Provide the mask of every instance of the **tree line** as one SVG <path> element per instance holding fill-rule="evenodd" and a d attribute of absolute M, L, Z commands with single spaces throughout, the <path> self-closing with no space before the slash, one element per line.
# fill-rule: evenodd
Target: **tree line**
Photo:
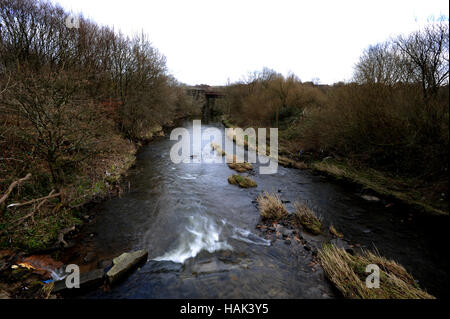
<path fill-rule="evenodd" d="M 280 137 L 293 153 L 309 152 L 323 158 L 329 156 L 348 159 L 353 164 L 377 169 L 402 176 L 424 177 L 428 181 L 438 179 L 448 175 L 449 107 L 449 28 L 448 19 L 442 18 L 411 34 L 395 37 L 385 42 L 369 46 L 355 64 L 354 75 L 351 81 L 325 85 L 309 82 L 303 82 L 294 74 L 285 76 L 267 68 L 249 75 L 243 80 L 226 86 L 227 98 L 221 102 L 223 112 L 235 123 L 241 126 L 269 125 L 280 128 Z"/>
<path fill-rule="evenodd" d="M 68 24 L 72 16 L 59 6 L 46 1 L 18 0 L 0 0 L 0 140 L 3 159 L 8 159 L 6 164 L 10 170 L 14 163 L 31 164 L 37 159 L 42 160 L 51 173 L 52 183 L 62 183 L 67 171 L 86 159 L 101 151 L 101 140 L 119 132 L 123 136 L 130 139 L 146 138 L 153 127 L 167 123 L 183 110 L 187 97 L 179 83 L 167 72 L 166 59 L 150 42 L 145 33 L 131 37 L 118 32 L 107 26 L 101 26 L 81 16 L 76 16 L 77 23 Z"/>

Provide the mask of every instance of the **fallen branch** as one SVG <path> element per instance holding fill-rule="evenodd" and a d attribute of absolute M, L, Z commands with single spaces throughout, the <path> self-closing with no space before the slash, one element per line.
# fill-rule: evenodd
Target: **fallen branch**
<path fill-rule="evenodd" d="M 69 233 L 75 230 L 75 226 L 74 226 L 63 229 L 61 232 L 60 231 L 58 238 L 58 242 L 63 244 L 64 247 L 68 247 L 68 243 L 64 240 L 64 236 Z"/>
<path fill-rule="evenodd" d="M 0 158 L 0 160 L 2 160 L 6 161 L 11 160 L 21 162 L 23 163 L 24 161 L 19 159 L 11 158 Z"/>
<path fill-rule="evenodd" d="M 13 189 L 18 185 L 29 179 L 31 176 L 31 175 L 29 172 L 25 177 L 16 181 L 12 182 L 8 188 L 7 192 L 0 198 L 0 205 L 2 205 L 2 203 L 6 201 L 6 200 L 9 196 Z"/>
<path fill-rule="evenodd" d="M 57 197 L 61 195 L 61 193 L 53 194 L 53 190 L 50 194 L 44 197 L 36 199 L 31 200 L 27 202 L 21 203 L 14 203 L 7 206 L 8 208 L 11 207 L 18 207 L 28 205 L 42 200 L 46 200 L 52 198 Z"/>
<path fill-rule="evenodd" d="M 39 211 L 40 207 L 47 201 L 54 192 L 54 190 L 52 190 L 47 197 L 44 197 L 41 202 L 37 205 L 38 206 L 34 209 L 28 214 L 15 221 L 17 223 L 19 223 L 24 220 L 28 218 L 33 216 L 35 212 Z M 33 220 L 34 222 L 34 219 Z"/>

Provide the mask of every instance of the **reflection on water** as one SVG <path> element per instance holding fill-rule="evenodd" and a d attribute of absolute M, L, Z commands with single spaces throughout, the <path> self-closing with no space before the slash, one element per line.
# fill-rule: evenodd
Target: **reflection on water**
<path fill-rule="evenodd" d="M 99 260 L 108 259 L 128 250 L 145 248 L 149 251 L 149 262 L 120 284 L 107 292 L 95 291 L 85 297 L 98 298 L 327 298 L 336 296 L 320 270 L 311 268 L 311 254 L 305 251 L 301 245 L 288 245 L 280 241 L 268 242 L 255 228 L 260 216 L 253 200 L 264 190 L 277 192 L 285 202 L 288 210 L 293 211 L 292 202 L 303 200 L 322 217 L 326 228 L 332 224 L 351 242 L 367 248 L 376 247 L 380 253 L 403 264 L 431 294 L 448 297 L 447 255 L 442 253 L 446 240 L 444 236 L 448 227 L 448 218 L 411 216 L 403 209 L 394 206 L 388 209 L 381 203 L 369 203 L 350 191 L 310 172 L 280 167 L 275 175 L 259 175 L 257 162 L 252 177 L 259 186 L 252 189 L 241 189 L 227 182 L 228 176 L 234 173 L 225 163 L 172 163 L 169 156 L 170 148 L 175 142 L 166 138 L 151 143 L 139 152 L 136 165 L 130 176 L 131 192 L 100 204 L 95 222 L 86 227 L 82 244 L 95 252 Z M 219 123 L 203 127 L 222 127 Z M 192 121 L 185 126 L 191 130 Z M 203 140 L 202 149 L 209 143 Z M 211 157 L 217 156 L 211 149 Z M 94 232 L 94 239 L 88 236 Z"/>

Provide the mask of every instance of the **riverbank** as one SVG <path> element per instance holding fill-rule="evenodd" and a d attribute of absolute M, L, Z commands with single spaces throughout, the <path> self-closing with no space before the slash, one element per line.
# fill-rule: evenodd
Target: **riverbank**
<path fill-rule="evenodd" d="M 299 154 L 295 149 L 295 143 L 289 140 L 282 138 L 283 134 L 279 134 L 279 150 L 278 161 L 281 166 L 290 167 L 301 169 L 308 169 L 331 178 L 336 181 L 346 184 L 358 189 L 363 194 L 368 194 L 372 199 L 377 200 L 382 198 L 388 201 L 406 205 L 421 213 L 436 215 L 449 215 L 448 200 L 446 196 L 448 184 L 444 180 L 440 183 L 429 185 L 420 178 L 403 178 L 389 175 L 385 173 L 369 168 L 358 168 L 347 161 L 343 158 L 338 159 L 330 157 L 321 158 L 320 154 Z M 224 116 L 221 121 L 225 127 L 232 128 L 236 126 L 228 119 Z"/>
<path fill-rule="evenodd" d="M 0 237 L 0 297 L 5 298 L 47 298 L 52 296 L 44 283 L 53 279 L 49 271 L 45 271 L 46 266 L 53 269 L 63 265 L 59 261 L 63 251 L 73 246 L 72 239 L 79 234 L 85 224 L 89 223 L 93 218 L 92 214 L 87 211 L 92 205 L 113 197 L 121 196 L 131 186 L 123 184 L 123 180 L 130 168 L 134 166 L 138 150 L 156 138 L 164 136 L 166 130 L 174 126 L 176 122 L 185 117 L 167 123 L 163 126 L 157 125 L 153 127 L 141 138 L 131 141 L 116 135 L 111 146 L 111 150 L 116 150 L 101 155 L 89 162 L 89 169 L 84 170 L 85 174 L 78 176 L 75 182 L 64 186 L 64 195 L 59 198 L 55 198 L 55 207 L 38 207 L 33 215 L 13 209 L 15 206 L 10 204 L 5 207 L 1 220 Z"/>
<path fill-rule="evenodd" d="M 355 251 L 360 248 L 371 249 L 374 242 L 382 255 L 399 262 L 435 296 L 440 296 L 438 291 L 446 292 L 441 286 L 446 277 L 440 277 L 439 282 L 434 282 L 435 274 L 444 269 L 430 254 L 442 252 L 440 246 L 436 246 L 437 234 L 444 233 L 434 227 L 427 227 L 396 208 L 397 214 L 393 214 L 381 205 L 365 201 L 347 189 L 335 185 L 308 170 L 302 171 L 280 167 L 277 175 L 257 175 L 258 163 L 249 174 L 258 183 L 256 188 L 243 189 L 227 183 L 231 171 L 227 165 L 173 165 L 167 151 L 174 142 L 165 138 L 157 139 L 137 154 L 136 168 L 130 170 L 131 192 L 124 192 L 121 197 L 105 201 L 89 212 L 89 222 L 76 239 L 77 246 L 64 251 L 67 258 L 57 259 L 66 264 L 78 264 L 82 274 L 107 267 L 111 260 L 125 251 L 147 249 L 150 260 L 156 259 L 161 262 L 149 262 L 143 266 L 143 270 L 132 273 L 125 282 L 106 291 L 102 289 L 90 292 L 87 297 L 147 298 L 172 297 L 247 297 L 266 295 L 270 297 L 319 298 L 334 296 L 315 257 L 323 244 L 332 240 L 337 245 L 346 245 Z M 290 212 L 296 200 L 303 201 L 322 218 L 322 232 L 315 236 L 300 230 L 300 241 L 288 235 L 292 225 L 286 222 L 287 229 L 280 228 L 281 221 L 275 225 L 260 223 L 257 208 L 257 196 L 264 190 L 276 193 Z M 47 295 L 31 294 L 31 282 L 25 279 L 14 297 L 45 298 Z M 17 276 L 28 270 L 19 266 L 15 271 Z M 275 276 L 266 284 L 261 284 L 260 279 Z M 210 289 L 202 294 L 198 293 L 206 283 Z M 44 286 L 41 279 L 35 281 L 38 288 Z M 232 201 L 217 201 L 218 196 Z M 425 230 L 429 228 L 434 229 L 429 235 Z M 338 235 L 342 235 L 346 238 L 338 241 Z M 217 252 L 218 247 L 229 248 Z M 185 123 L 186 128 L 191 129 L 190 123 Z M 336 235 L 330 234 L 333 226 Z M 157 270 L 164 266 L 171 269 Z M 172 260 L 180 264 L 174 267 Z M 235 282 L 243 283 L 234 287 Z M 19 259 L 15 264 L 23 263 Z"/>

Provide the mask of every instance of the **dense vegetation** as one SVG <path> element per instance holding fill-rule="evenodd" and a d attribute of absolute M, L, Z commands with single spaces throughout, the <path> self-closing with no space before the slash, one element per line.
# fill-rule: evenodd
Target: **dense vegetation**
<path fill-rule="evenodd" d="M 383 43 L 374 45 L 365 50 L 355 68 L 353 81 L 346 83 L 338 83 L 331 86 L 309 82 L 304 83 L 295 75 L 284 76 L 266 68 L 249 76 L 247 80 L 229 85 L 224 88 L 227 98 L 220 101 L 222 111 L 228 121 L 242 127 L 278 127 L 282 145 L 281 150 L 300 160 L 311 161 L 327 158 L 328 163 L 312 166 L 339 175 L 349 176 L 382 193 L 398 193 L 407 190 L 414 192 L 405 196 L 411 201 L 427 201 L 432 206 L 448 211 L 448 197 L 449 95 L 449 21 L 441 19 L 406 37 L 400 36 Z"/>
<path fill-rule="evenodd" d="M 18 0 L 0 0 L 0 193 L 4 194 L 10 184 L 31 172 L 31 177 L 14 187 L 7 198 L 3 198 L 0 203 L 0 244 L 28 248 L 42 248 L 55 240 L 61 228 L 80 222 L 73 207 L 77 207 L 96 194 L 104 192 L 113 186 L 117 188 L 117 178 L 134 160 L 135 142 L 149 139 L 174 119 L 192 112 L 192 103 L 182 87 L 167 71 L 165 59 L 151 44 L 144 34 L 128 37 L 105 26 L 101 26 L 80 16 L 73 19 L 60 7 L 44 1 Z M 20 206 L 10 204 L 46 197 L 51 197 Z"/>

